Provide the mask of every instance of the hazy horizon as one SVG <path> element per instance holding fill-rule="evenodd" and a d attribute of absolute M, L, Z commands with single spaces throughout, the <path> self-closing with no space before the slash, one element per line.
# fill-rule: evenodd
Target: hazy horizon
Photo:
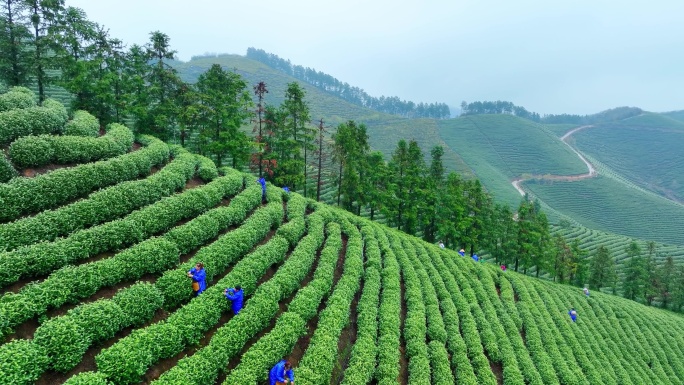
<path fill-rule="evenodd" d="M 66 0 L 66 5 L 84 9 L 90 19 L 110 29 L 111 35 L 129 44 L 145 44 L 151 31 L 159 30 L 168 34 L 180 60 L 187 61 L 193 56 L 209 53 L 245 55 L 247 47 L 262 49 L 297 64 L 330 74 L 340 80 L 363 89 L 372 96 L 394 96 L 417 102 L 443 102 L 455 108 L 463 101 L 506 100 L 541 114 L 589 114 L 620 106 L 632 106 L 655 112 L 684 110 L 684 73 L 681 69 L 684 28 L 679 16 L 684 13 L 684 3 L 671 0 L 657 2 L 633 1 L 618 3 L 584 0 L 571 3 L 557 4 L 536 0 L 478 2 L 429 0 L 421 3 L 352 0 L 345 2 L 264 0 L 257 6 L 245 0 L 227 3 L 197 0 L 189 4 L 176 0 L 120 0 L 115 5 L 85 0 Z"/>

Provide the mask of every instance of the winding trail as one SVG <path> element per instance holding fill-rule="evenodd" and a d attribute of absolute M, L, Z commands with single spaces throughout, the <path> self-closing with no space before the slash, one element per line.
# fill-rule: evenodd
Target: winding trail
<path fill-rule="evenodd" d="M 518 177 L 511 182 L 514 188 L 523 196 L 526 194 L 521 185 L 523 182 L 531 180 L 542 180 L 565 181 L 576 181 L 594 177 L 598 174 L 594 166 L 580 153 L 571 145 L 566 140 L 573 134 L 581 130 L 592 127 L 594 125 L 585 125 L 573 129 L 564 134 L 561 138 L 561 141 L 565 144 L 584 162 L 587 167 L 588 171 L 587 173 L 572 175 L 532 175 L 524 177 Z"/>

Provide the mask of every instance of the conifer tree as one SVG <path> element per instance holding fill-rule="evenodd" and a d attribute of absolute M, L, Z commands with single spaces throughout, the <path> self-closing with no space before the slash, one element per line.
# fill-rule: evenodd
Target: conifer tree
<path fill-rule="evenodd" d="M 588 282 L 589 287 L 593 289 L 598 289 L 610 286 L 616 287 L 614 283 L 617 275 L 615 269 L 615 263 L 612 258 L 609 251 L 605 246 L 600 245 L 590 263 Z"/>

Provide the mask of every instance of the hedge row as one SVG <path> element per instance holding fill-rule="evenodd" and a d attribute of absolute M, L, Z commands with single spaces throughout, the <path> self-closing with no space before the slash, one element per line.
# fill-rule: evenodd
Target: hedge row
<path fill-rule="evenodd" d="M 34 92 L 25 87 L 16 86 L 9 89 L 6 93 L 0 94 L 0 112 L 8 111 L 14 109 L 24 109 L 37 106 L 36 99 Z"/>
<path fill-rule="evenodd" d="M 447 336 L 446 346 L 451 356 L 451 367 L 457 382 L 470 385 L 474 385 L 478 384 L 478 380 L 468 355 L 468 345 L 465 340 L 460 331 L 461 325 L 460 313 L 456 304 L 462 297 L 458 297 L 459 291 L 460 290 L 453 276 L 447 272 L 447 268 L 441 258 L 439 252 L 433 251 L 427 260 L 421 253 L 417 254 L 428 271 L 439 299 Z M 463 302 L 458 304 L 463 307 Z"/>
<path fill-rule="evenodd" d="M 53 134 L 61 134 L 68 119 L 68 114 L 66 108 L 59 102 L 53 99 L 46 99 L 42 106 L 38 106 L 19 109 L 13 109 L 0 112 L 0 145 L 6 145 L 21 137 L 30 135 Z"/>
<path fill-rule="evenodd" d="M 419 242 L 412 242 L 406 238 L 403 241 L 407 255 L 418 277 L 423 293 L 423 301 L 425 305 L 427 321 L 427 334 L 428 340 L 435 340 L 443 344 L 446 344 L 447 335 L 444 322 L 440 310 L 438 297 L 434 286 L 425 270 L 424 265 L 418 261 L 418 254 L 426 253 Z"/>
<path fill-rule="evenodd" d="M 504 382 L 512 384 L 526 384 L 523 371 L 528 371 L 527 377 L 531 383 L 541 383 L 541 378 L 529 358 L 529 354 L 521 354 L 521 361 L 526 363 L 526 367 L 520 366 L 518 357 L 512 345 L 512 340 L 522 341 L 519 334 L 513 334 L 510 339 L 499 319 L 499 313 L 495 307 L 494 303 L 500 303 L 494 284 L 491 280 L 488 269 L 479 264 L 473 268 L 478 279 L 464 282 L 462 290 L 467 298 L 474 298 L 479 305 L 473 312 L 477 323 L 481 325 L 480 329 L 483 340 L 492 339 L 496 342 L 493 344 L 485 342 L 489 358 L 494 361 L 502 364 Z M 455 276 L 460 282 L 464 277 L 457 272 Z M 490 284 L 484 287 L 485 282 Z M 494 351 L 489 349 L 499 349 Z"/>
<path fill-rule="evenodd" d="M 399 234 L 390 233 L 390 243 L 393 248 L 401 267 L 401 271 L 404 284 L 404 298 L 406 305 L 406 314 L 403 333 L 406 349 L 406 356 L 408 360 L 408 381 L 413 384 L 430 384 L 430 367 L 426 339 L 426 311 L 421 288 L 421 284 L 409 259 L 407 247 L 413 247 L 403 243 Z"/>
<path fill-rule="evenodd" d="M 332 372 L 338 358 L 338 341 L 343 329 L 349 324 L 350 318 L 351 304 L 360 287 L 360 282 L 364 272 L 363 265 L 363 241 L 359 230 L 344 218 L 342 222 L 343 230 L 348 236 L 348 240 L 343 273 L 319 317 L 316 329 L 310 341 L 308 348 L 299 364 L 297 383 L 312 384 L 330 384 Z"/>
<path fill-rule="evenodd" d="M 111 338 L 121 329 L 134 325 L 141 325 L 153 317 L 155 312 L 162 307 L 163 299 L 159 290 L 149 283 L 139 283 L 121 290 L 111 299 L 103 299 L 81 305 L 71 310 L 65 315 L 49 319 L 36 330 L 33 341 L 44 349 L 49 359 L 51 368 L 59 372 L 66 372 L 72 369 L 81 361 L 84 354 L 91 345 L 103 342 Z"/>
<path fill-rule="evenodd" d="M 432 369 L 432 384 L 439 385 L 448 385 L 456 383 L 450 368 L 448 354 L 444 344 L 433 340 L 428 343 L 428 352 L 430 360 L 430 364 Z"/>
<path fill-rule="evenodd" d="M 65 124 L 64 133 L 66 135 L 82 137 L 95 137 L 99 136 L 100 124 L 96 117 L 95 117 L 86 111 L 82 110 L 78 110 L 74 112 L 72 119 Z"/>
<path fill-rule="evenodd" d="M 151 318 L 156 310 L 162 306 L 163 298 L 162 293 L 154 285 L 144 284 L 138 284 L 122 290 L 111 300 L 104 300 L 98 301 L 98 308 L 110 309 L 106 312 L 110 320 L 106 327 L 103 327 L 102 312 L 98 312 L 95 317 L 91 316 L 92 311 L 76 310 L 70 311 L 65 318 L 58 323 L 59 317 L 48 321 L 49 324 L 54 321 L 56 325 L 69 325 L 74 324 L 82 326 L 77 332 L 63 332 L 61 328 L 49 327 L 44 333 L 47 337 L 44 344 L 48 352 L 52 352 L 51 357 L 55 370 L 67 371 L 80 361 L 80 357 L 91 344 L 110 338 L 113 334 L 130 325 L 139 326 Z M 200 223 L 191 224 L 189 223 L 184 226 L 193 226 L 199 229 Z M 87 308 L 93 304 L 88 304 L 76 309 Z M 117 312 L 116 306 L 120 307 L 124 312 Z M 237 198 L 232 202 L 239 205 Z M 244 208 L 236 211 L 247 212 Z M 88 334 L 94 338 L 87 338 Z"/>
<path fill-rule="evenodd" d="M 200 178 L 205 181 L 209 181 L 214 179 L 218 177 L 219 172 L 213 160 L 203 156 L 197 155 L 199 160 L 198 173 L 197 173 Z M 224 171 L 224 173 L 229 173 L 232 171 Z M 233 170 L 232 168 L 227 170 Z"/>
<path fill-rule="evenodd" d="M 381 264 L 381 254 L 376 237 L 374 226 L 366 224 L 361 229 L 364 238 L 367 261 L 365 269 L 362 294 L 357 306 L 357 338 L 352 349 L 348 367 L 345 371 L 342 385 L 364 385 L 371 382 L 377 361 L 377 338 L 378 324 L 377 319 L 381 282 L 380 278 Z"/>
<path fill-rule="evenodd" d="M 526 302 L 519 301 L 517 306 L 523 322 L 523 326 L 525 333 L 526 346 L 531 355 L 536 367 L 540 374 L 544 383 L 559 383 L 558 377 L 554 368 L 554 364 L 546 350 L 542 337 L 540 329 Z M 527 296 L 527 290 L 519 283 L 518 278 L 512 274 L 502 278 L 508 280 L 512 285 L 516 293 L 521 300 L 524 297 L 529 300 Z"/>
<path fill-rule="evenodd" d="M 130 129 L 120 124 L 114 123 L 108 126 L 107 134 L 98 138 L 75 136 L 57 136 L 51 135 L 29 136 L 19 138 L 10 145 L 9 150 L 10 157 L 15 165 L 20 168 L 35 167 L 40 167 L 51 163 L 55 164 L 88 163 L 121 155 L 129 151 L 134 141 L 134 136 Z"/>
<path fill-rule="evenodd" d="M 276 235 L 265 244 L 257 248 L 237 263 L 228 275 L 170 315 L 165 321 L 137 330 L 100 353 L 96 358 L 98 370 L 106 374 L 110 380 L 116 384 L 128 384 L 138 382 L 150 366 L 160 360 L 177 354 L 189 345 L 197 343 L 206 331 L 215 326 L 219 321 L 221 316 L 229 307 L 224 295 L 224 288 L 241 285 L 247 295 L 253 292 L 259 279 L 271 265 L 281 262 L 289 247 L 288 242 L 282 237 Z M 247 221 L 260 218 L 259 228 L 269 228 L 274 221 L 267 216 L 257 215 L 272 207 L 280 206 L 282 218 L 282 203 L 275 201 L 253 214 Z M 232 242 L 221 242 L 227 235 L 202 250 L 210 249 L 218 256 L 222 254 L 231 253 L 235 246 Z M 205 265 L 207 272 L 207 282 L 211 281 L 209 268 Z M 179 303 L 186 298 L 171 298 Z M 244 225 L 229 234 L 235 233 L 246 225 Z M 254 234 L 255 228 L 246 232 Z M 184 285 L 189 287 L 186 276 Z M 219 273 L 215 269 L 212 275 Z M 234 258 L 242 257 L 243 253 Z M 177 293 L 182 296 L 182 292 Z"/>
<path fill-rule="evenodd" d="M 514 298 L 510 284 L 506 287 L 499 282 L 500 296 L 496 291 L 496 282 L 492 277 L 497 277 L 498 269 L 494 268 L 483 270 L 477 274 L 482 284 L 478 286 L 478 282 L 472 282 L 479 298 L 484 293 L 489 298 L 483 300 L 486 304 L 487 320 L 495 319 L 499 325 L 495 329 L 500 346 L 504 368 L 504 378 L 513 383 L 512 377 L 519 383 L 536 384 L 543 384 L 542 379 L 533 362 L 520 334 L 520 330 L 513 320 L 513 316 L 507 313 L 504 303 L 508 300 L 514 306 Z M 513 368 L 513 362 L 517 362 L 519 372 L 525 379 L 520 379 Z M 494 314 L 489 307 L 489 303 L 494 307 Z M 514 314 L 517 315 L 517 309 Z"/>
<path fill-rule="evenodd" d="M 433 252 L 430 256 L 423 250 L 419 250 L 417 256 L 424 267 L 431 281 L 437 295 L 447 334 L 446 345 L 448 351 L 451 356 L 451 367 L 458 383 L 469 384 L 477 384 L 477 380 L 467 355 L 467 348 L 464 340 L 460 333 L 460 322 L 457 310 L 447 286 L 454 284 L 453 280 L 443 279 L 432 260 L 437 261 L 438 256 Z M 451 289 L 455 291 L 459 288 L 451 286 Z"/>
<path fill-rule="evenodd" d="M 41 283 L 28 285 L 17 294 L 9 293 L 0 298 L 0 327 L 6 333 L 17 324 L 45 312 L 49 308 L 56 308 L 68 302 L 76 302 L 93 294 L 102 287 L 111 286 L 124 280 L 135 280 L 146 274 L 158 274 L 178 264 L 179 249 L 176 244 L 166 238 L 151 238 L 120 253 L 111 258 L 77 266 L 68 266 L 57 271 Z M 191 221 L 180 227 L 189 230 L 182 233 L 189 238 L 196 238 L 198 234 L 212 232 L 201 222 Z M 212 238 L 211 234 L 197 237 L 207 240 Z M 275 206 L 283 207 L 276 201 Z"/>
<path fill-rule="evenodd" d="M 241 356 L 241 363 L 231 372 L 227 376 L 222 385 L 239 384 L 256 384 L 264 381 L 268 375 L 268 370 L 288 352 L 290 352 L 301 336 L 307 333 L 306 321 L 297 314 L 292 312 L 285 312 L 277 319 L 276 324 L 272 331 L 257 341 L 245 354 Z"/>
<path fill-rule="evenodd" d="M 230 360 L 238 354 L 246 343 L 270 323 L 279 310 L 279 303 L 290 288 L 300 284 L 300 281 L 285 273 L 279 273 L 257 289 L 240 314 L 218 329 L 207 346 L 197 351 L 194 355 L 181 359 L 178 364 L 162 375 L 154 384 L 159 385 L 205 385 L 214 384 L 220 373 L 227 365 Z M 330 289 L 341 243 L 339 225 L 330 222 L 327 227 L 328 236 L 312 281 L 305 287 L 300 289 L 289 307 L 290 311 L 294 308 L 307 314 L 315 315 L 320 302 Z M 301 265 L 300 261 L 305 261 L 314 256 L 318 241 L 317 239 L 322 233 L 322 217 L 316 213 L 311 216 L 310 236 L 305 237 L 279 271 L 289 271 Z M 314 287 L 320 290 L 309 289 Z"/>
<path fill-rule="evenodd" d="M 44 275 L 67 264 L 72 264 L 104 252 L 114 251 L 142 241 L 155 234 L 167 231 L 179 221 L 194 217 L 219 204 L 222 199 L 236 194 L 243 185 L 243 175 L 235 171 L 208 184 L 166 198 L 133 212 L 126 217 L 76 232 L 67 238 L 58 239 L 53 242 L 43 242 L 18 248 L 10 252 L 0 253 L 0 287 L 12 284 L 22 278 Z M 260 203 L 260 196 L 253 198 L 259 191 L 251 194 L 253 204 L 250 209 Z"/>
<path fill-rule="evenodd" d="M 203 334 L 218 323 L 222 314 L 229 307 L 224 295 L 224 288 L 241 285 L 247 296 L 253 292 L 259 279 L 271 265 L 282 260 L 287 252 L 288 244 L 284 238 L 276 236 L 239 261 L 228 275 L 184 306 L 172 314 L 163 322 L 135 331 L 129 336 L 120 340 L 112 346 L 102 351 L 96 358 L 98 370 L 105 373 L 114 384 L 130 384 L 139 382 L 147 369 L 159 360 L 176 355 L 188 346 L 199 341 Z"/>
<path fill-rule="evenodd" d="M 603 383 L 601 371 L 605 374 L 608 372 L 598 370 L 588 355 L 595 356 L 590 352 L 586 352 L 587 348 L 578 342 L 574 332 L 574 328 L 567 322 L 567 318 L 555 316 L 557 314 L 564 314 L 567 310 L 559 311 L 552 302 L 549 296 L 543 291 L 536 291 L 533 284 L 529 290 L 534 299 L 541 302 L 545 311 L 544 318 L 550 322 L 548 326 L 556 336 L 556 342 L 564 357 L 568 357 L 568 361 L 572 367 L 574 367 L 576 372 L 581 372 L 582 376 L 578 376 L 577 382 L 584 380 L 588 383 L 593 384 L 598 384 Z"/>
<path fill-rule="evenodd" d="M 244 353 L 240 358 L 240 364 L 227 377 L 225 383 L 255 383 L 259 380 L 265 380 L 269 368 L 282 357 L 289 353 L 300 337 L 306 333 L 306 319 L 291 310 L 282 314 L 276 322 L 275 327 Z M 316 250 L 321 246 L 323 238 L 323 218 L 315 214 L 311 218 L 311 227 L 308 235 L 288 260 L 278 271 L 275 276 L 260 288 L 258 292 L 264 293 L 261 297 L 270 292 L 279 291 L 280 295 L 270 300 L 277 305 L 278 301 L 288 297 L 299 287 L 313 265 L 316 257 Z M 320 304 L 321 297 L 313 296 L 308 304 L 307 314 Z M 264 327 L 270 320 L 262 323 Z M 270 319 L 276 314 L 270 314 Z M 243 340 L 241 346 L 248 340 Z"/>
<path fill-rule="evenodd" d="M 266 378 L 268 370 L 271 366 L 290 351 L 302 335 L 306 333 L 306 320 L 296 313 L 289 311 L 282 314 L 278 319 L 274 328 L 257 342 L 241 356 L 240 363 L 234 370 L 227 375 L 224 384 L 241 383 L 255 383 Z M 272 307 L 277 310 L 277 301 L 286 297 L 295 290 L 310 268 L 310 264 L 303 273 L 297 272 L 297 279 L 293 279 L 285 270 L 279 269 L 280 274 L 277 280 L 273 279 L 259 288 L 261 303 L 270 302 Z M 316 246 L 322 244 L 323 222 L 322 217 L 315 221 L 312 215 L 310 233 L 317 238 L 312 240 L 320 239 L 321 242 L 310 242 L 301 248 L 296 248 L 301 250 L 299 257 L 288 268 L 288 272 L 293 272 L 303 263 L 308 265 L 309 260 L 312 265 L 315 258 Z M 266 294 L 276 292 L 280 295 L 272 295 L 273 299 L 267 300 Z M 316 308 L 320 302 L 312 301 L 308 305 Z M 269 321 L 263 322 L 260 323 L 264 326 Z M 269 318 L 273 317 L 276 313 L 272 313 Z M 317 223 L 314 231 L 313 223 Z"/>
<path fill-rule="evenodd" d="M 42 212 L 36 215 L 0 225 L 0 243 L 6 252 L 21 246 L 29 245 L 41 241 L 51 241 L 57 238 L 88 227 L 113 220 L 154 202 L 183 188 L 188 180 L 194 175 L 197 163 L 195 157 L 191 154 L 183 154 L 172 161 L 159 172 L 145 179 L 133 181 L 124 182 L 92 194 L 87 198 L 59 208 Z"/>
<path fill-rule="evenodd" d="M 432 382 L 440 384 L 454 383 L 455 380 L 450 368 L 450 362 L 445 344 L 448 338 L 445 323 L 445 317 L 443 318 L 440 308 L 437 292 L 438 282 L 436 282 L 436 277 L 430 277 L 426 270 L 426 263 L 421 261 L 421 259 L 429 258 L 426 251 L 419 242 L 412 242 L 408 239 L 404 239 L 405 247 L 410 261 L 413 266 L 423 290 L 423 299 L 425 304 L 427 320 L 428 352 L 428 358 L 432 372 Z"/>
<path fill-rule="evenodd" d="M 0 183 L 4 183 L 19 175 L 17 171 L 5 156 L 4 152 L 0 151 Z"/>
<path fill-rule="evenodd" d="M 12 220 L 24 215 L 59 206 L 67 202 L 83 196 L 94 190 L 150 174 L 151 167 L 161 165 L 169 159 L 169 153 L 168 146 L 156 138 L 144 136 L 139 139 L 146 147 L 138 151 L 126 154 L 107 160 L 54 171 L 31 178 L 14 178 L 9 183 L 0 185 L 0 214 L 0 222 Z"/>
<path fill-rule="evenodd" d="M 165 296 L 165 309 L 173 309 L 191 298 L 193 294 L 190 286 L 187 282 L 187 273 L 197 262 L 203 262 L 205 270 L 207 282 L 211 282 L 214 277 L 224 271 L 232 264 L 237 261 L 267 235 L 271 228 L 278 227 L 283 219 L 283 209 L 281 201 L 272 201 L 266 206 L 258 210 L 244 221 L 247 211 L 239 212 L 224 210 L 213 211 L 192 220 L 193 227 L 184 227 L 172 230 L 164 236 L 177 244 L 184 253 L 217 236 L 220 230 L 226 228 L 220 225 L 227 222 L 235 223 L 237 219 L 244 220 L 240 227 L 222 236 L 210 245 L 201 249 L 189 260 L 175 269 L 167 271 L 157 280 L 156 284 Z M 252 185 L 248 189 L 255 195 L 256 187 Z"/>
<path fill-rule="evenodd" d="M 400 285 L 400 270 L 399 266 L 384 229 L 378 228 L 377 238 L 383 256 L 382 289 L 378 314 L 378 363 L 374 377 L 379 385 L 394 385 L 399 377 L 400 333 L 401 292 Z"/>
<path fill-rule="evenodd" d="M 47 356 L 42 348 L 29 340 L 19 339 L 21 340 L 13 340 L 0 346 L 0 377 L 4 384 L 21 385 L 33 384 L 47 368 L 49 363 Z"/>
<path fill-rule="evenodd" d="M 45 313 L 49 308 L 57 308 L 67 303 L 75 303 L 96 293 L 100 288 L 112 286 L 125 280 L 134 281 L 146 274 L 158 274 L 179 263 L 179 254 L 177 246 L 170 241 L 160 238 L 152 238 L 121 252 L 110 258 L 77 266 L 67 266 L 54 272 L 44 281 L 27 285 L 18 293 L 7 293 L 0 298 L 0 328 L 5 334 L 18 324 L 34 317 Z"/>
<path fill-rule="evenodd" d="M 596 335 L 601 337 L 602 341 L 607 341 L 606 356 L 611 357 L 611 361 L 618 363 L 615 368 L 619 383 L 632 384 L 631 378 L 649 378 L 647 373 L 651 371 L 646 365 L 642 365 L 642 360 L 637 361 L 639 354 L 633 349 L 631 335 L 626 341 L 623 334 L 624 332 L 623 328 L 619 326 L 614 318 L 610 318 L 602 308 L 604 305 L 608 311 L 610 307 L 603 304 L 597 305 L 594 299 L 598 297 L 594 294 L 591 301 L 578 301 L 575 306 L 583 319 L 595 314 L 594 319 L 587 323 L 583 322 L 577 326 L 587 326 L 596 330 Z M 595 322 L 599 318 L 609 320 L 609 322 Z M 623 380 L 626 376 L 629 380 Z M 619 370 L 621 365 L 623 370 Z M 613 329 L 617 326 L 619 329 Z"/>

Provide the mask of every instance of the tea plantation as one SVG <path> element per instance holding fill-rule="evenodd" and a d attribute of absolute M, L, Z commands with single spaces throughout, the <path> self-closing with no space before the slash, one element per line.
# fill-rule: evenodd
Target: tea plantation
<path fill-rule="evenodd" d="M 135 138 L 124 126 L 112 125 L 101 133 L 86 115 L 68 121 L 56 101 L 47 107 L 16 105 L 0 112 L 0 134 L 4 147 L 2 164 L 9 178 L 0 185 L 0 384 L 157 384 L 263 384 L 270 368 L 284 356 L 293 362 L 296 384 L 682 384 L 684 380 L 684 317 L 602 293 L 583 294 L 581 290 L 523 276 L 487 263 L 478 263 L 405 234 L 269 184 L 264 201 L 256 177 L 228 168 L 218 169 L 207 159 L 147 136 Z M 198 261 L 204 264 L 208 289 L 195 297 L 187 273 Z M 245 290 L 245 307 L 234 316 L 223 290 L 239 285 Z M 20 130 L 8 131 L 5 114 L 43 117 Z M 575 308 L 578 320 L 573 323 L 567 312 Z M 15 112 L 31 108 L 36 113 Z"/>

